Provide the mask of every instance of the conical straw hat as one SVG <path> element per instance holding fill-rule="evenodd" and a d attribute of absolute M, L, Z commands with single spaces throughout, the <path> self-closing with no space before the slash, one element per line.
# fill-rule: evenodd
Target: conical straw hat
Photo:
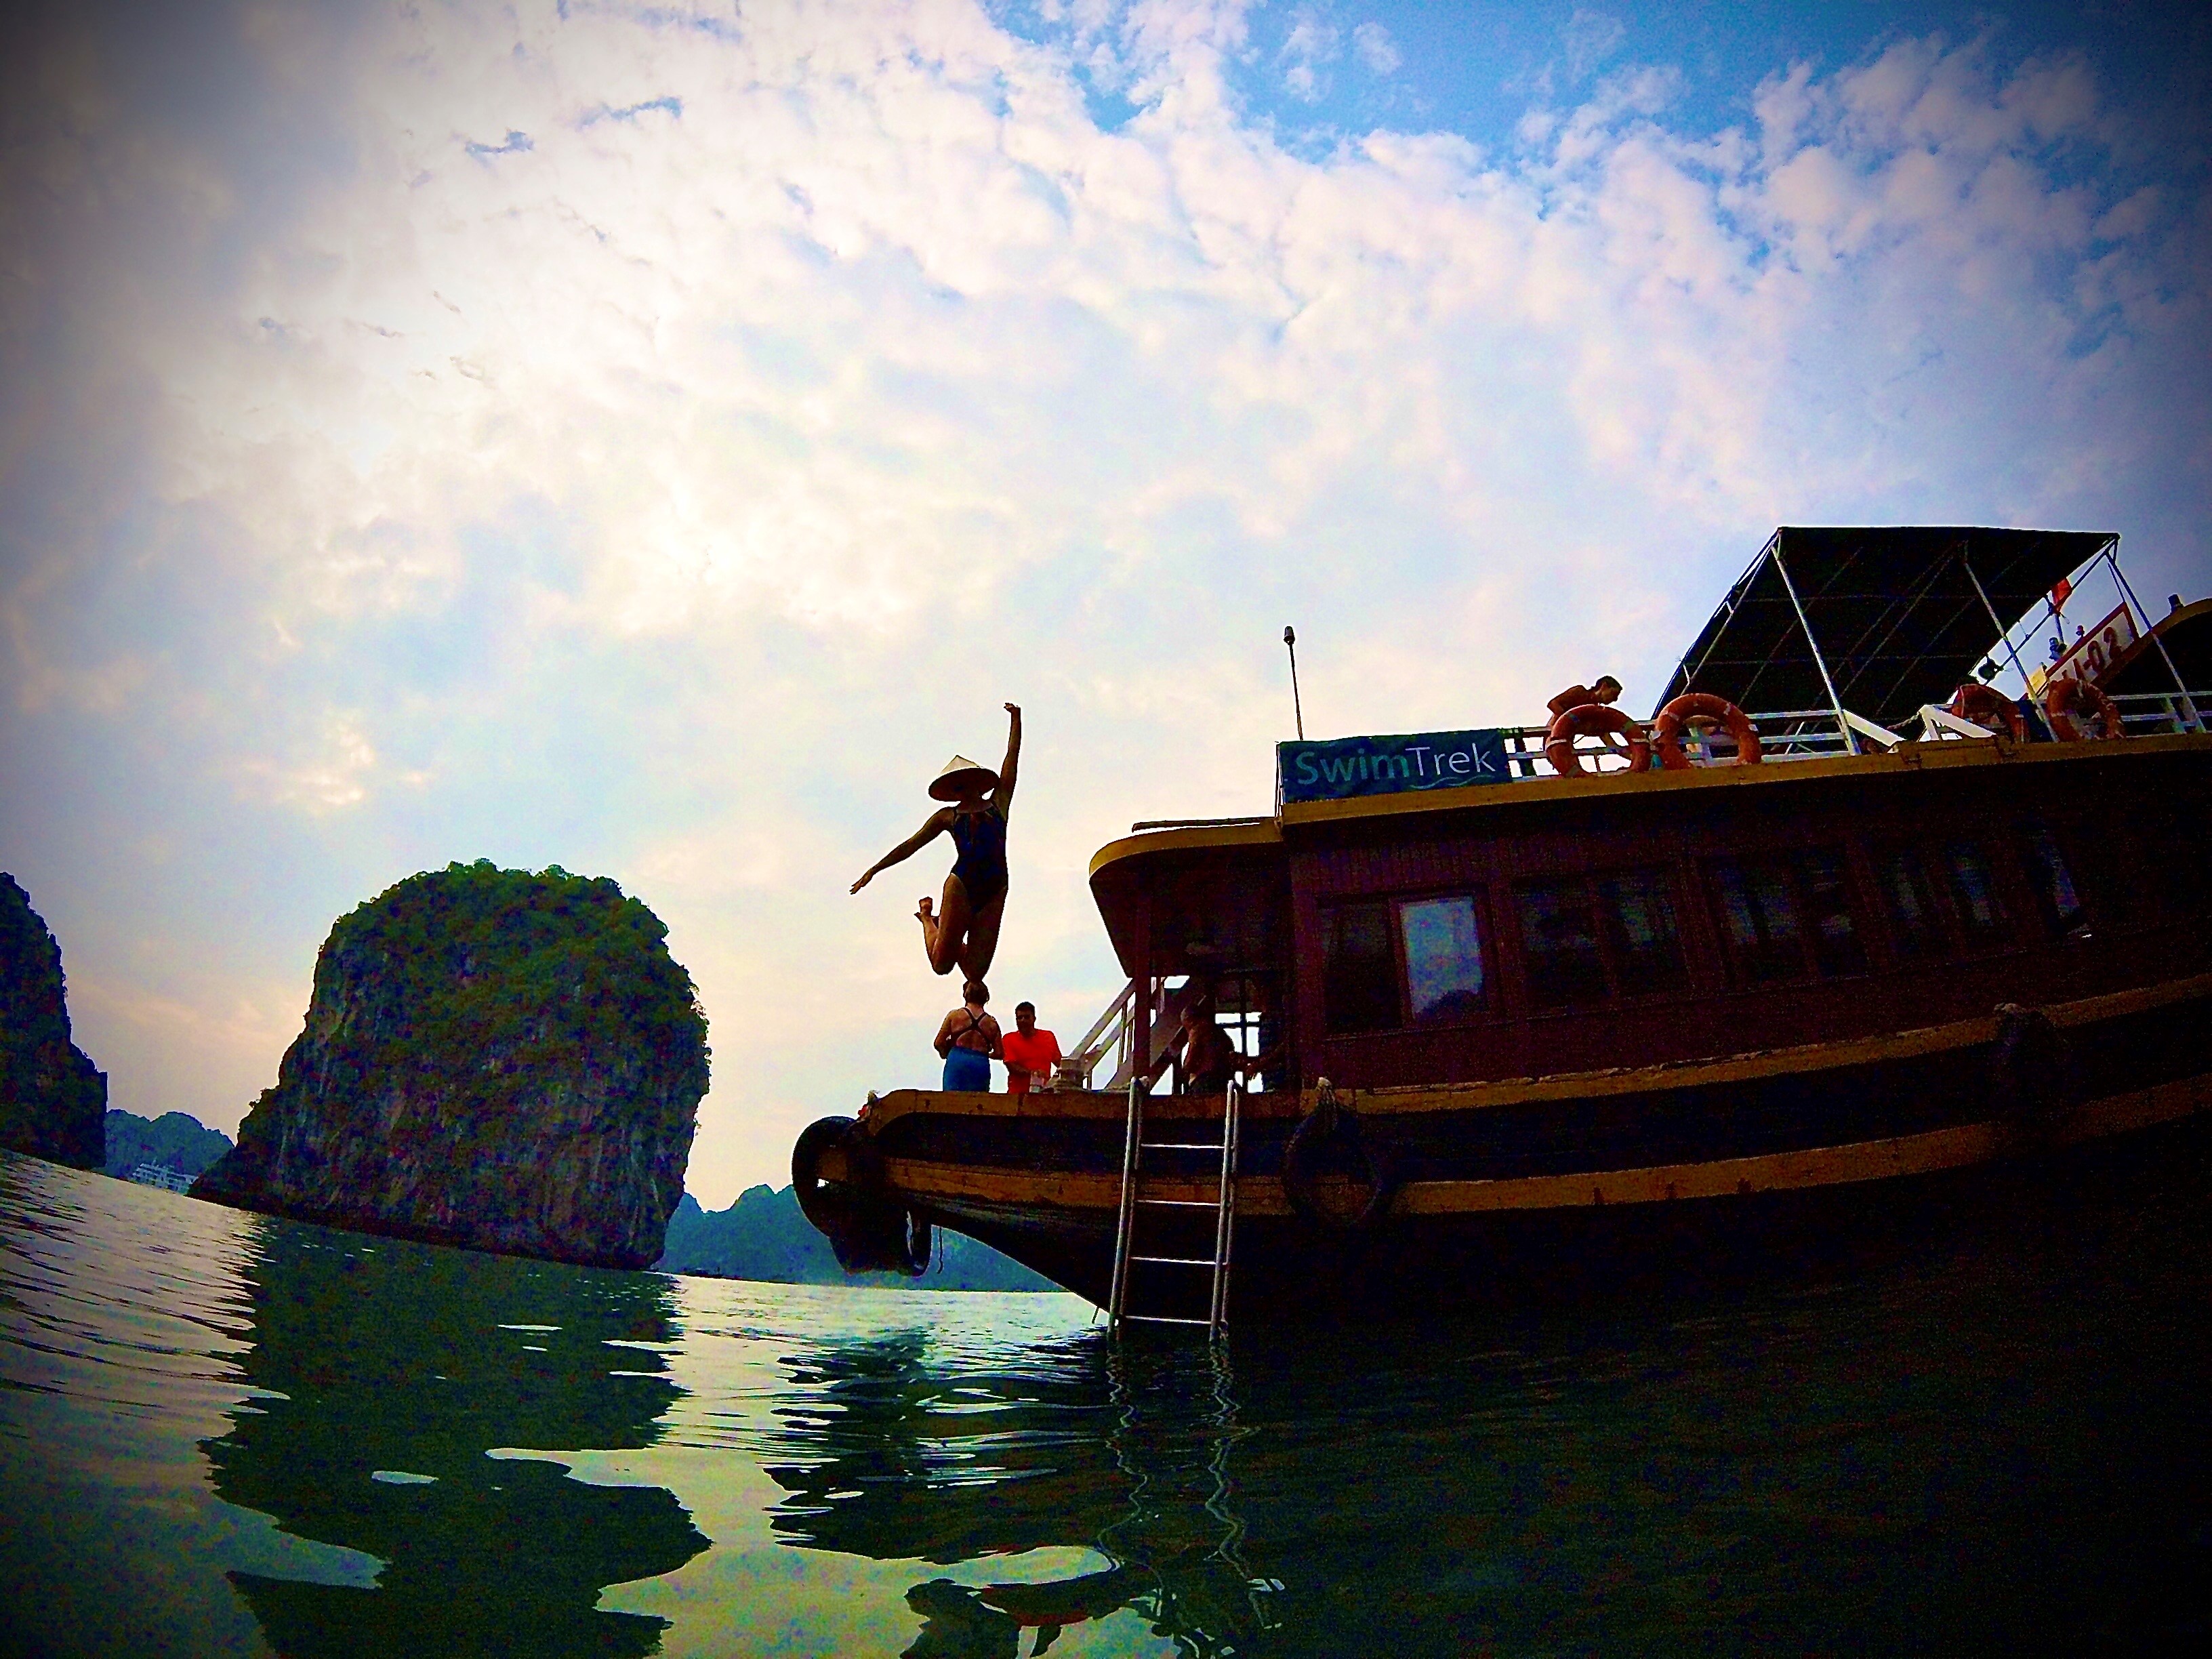
<path fill-rule="evenodd" d="M 976 781 L 983 790 L 995 787 L 999 781 L 998 775 L 990 769 L 957 753 L 945 766 L 929 787 L 928 793 L 933 798 L 948 802 L 958 800 L 965 791 L 964 786 Z"/>

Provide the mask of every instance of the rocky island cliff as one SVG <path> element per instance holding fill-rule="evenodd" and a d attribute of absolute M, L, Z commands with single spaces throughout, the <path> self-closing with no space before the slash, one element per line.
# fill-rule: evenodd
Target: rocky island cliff
<path fill-rule="evenodd" d="M 82 1168 L 99 1168 L 103 1158 L 107 1079 L 72 1042 L 60 947 L 21 886 L 9 875 L 0 873 L 0 1147 Z"/>
<path fill-rule="evenodd" d="M 320 951 L 304 1029 L 240 1129 L 238 1145 L 194 1183 L 193 1195 L 249 1209 L 359 1230 L 586 1265 L 646 1268 L 662 1255 L 666 1223 L 680 1201 L 698 1103 L 708 1083 L 706 1028 L 688 975 L 667 953 L 664 924 L 611 880 L 501 870 L 481 861 L 410 878 L 337 921 Z"/>

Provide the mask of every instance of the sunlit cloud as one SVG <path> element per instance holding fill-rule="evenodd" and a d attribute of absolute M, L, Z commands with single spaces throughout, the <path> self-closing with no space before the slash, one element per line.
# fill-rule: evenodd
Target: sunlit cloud
<path fill-rule="evenodd" d="M 2146 173 L 2081 53 L 2000 57 L 1984 38 L 1869 42 L 1846 63 L 1747 65 L 1723 126 L 1685 116 L 1686 72 L 1616 18 L 1579 11 L 1548 50 L 1573 71 L 1481 141 L 1401 118 L 1356 132 L 1296 129 L 1307 94 L 1408 70 L 1409 35 L 1346 8 L 1080 3 L 1011 14 L 950 1 L 916 5 L 468 6 L 293 17 L 216 9 L 229 105 L 153 143 L 106 61 L 63 27 L 14 82 L 32 97 L 1 222 L 26 252 L 5 307 L 8 502 L 0 613 L 11 774 L 35 776 L 39 804 L 0 818 L 9 859 L 80 920 L 64 945 L 105 988 L 81 1019 L 125 1106 L 159 1095 L 228 1128 L 245 1107 L 234 1055 L 259 1043 L 264 1084 L 289 1033 L 219 1016 L 221 1065 L 143 1010 L 222 1008 L 222 983 L 290 984 L 295 1021 L 329 921 L 411 869 L 477 856 L 612 874 L 658 909 L 702 988 L 717 1056 L 692 1181 L 711 1202 L 777 1171 L 800 1123 L 930 1071 L 927 1037 L 949 993 L 922 969 L 911 901 L 943 878 L 933 854 L 848 898 L 849 879 L 922 817 L 926 778 L 951 750 L 994 755 L 1008 698 L 1030 717 L 1000 985 L 1073 1035 L 1115 987 L 1083 882 L 1089 852 L 1138 817 L 1263 810 L 1289 711 L 1279 632 L 1299 624 L 1309 725 L 1326 732 L 1518 721 L 1558 685 L 1609 667 L 1643 697 L 1776 522 L 1992 521 L 2121 529 L 2154 584 L 2205 568 L 2209 206 L 2201 180 Z M 219 937 L 204 988 L 126 951 L 135 898 L 173 938 Z"/>

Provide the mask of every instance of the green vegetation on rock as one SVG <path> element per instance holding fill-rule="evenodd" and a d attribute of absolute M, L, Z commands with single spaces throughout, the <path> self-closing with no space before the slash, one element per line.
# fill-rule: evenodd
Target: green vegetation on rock
<path fill-rule="evenodd" d="M 698 1102 L 708 1085 L 706 1025 L 688 975 L 666 952 L 665 925 L 611 879 L 500 869 L 484 860 L 409 878 L 337 921 L 319 954 L 306 1028 L 241 1127 L 238 1147 L 195 1184 L 196 1195 L 337 1225 L 594 1265 L 644 1267 L 660 1255 L 664 1227 L 679 1200 Z"/>
<path fill-rule="evenodd" d="M 104 1173 L 126 1180 L 140 1164 L 165 1166 L 187 1176 L 198 1176 L 228 1152 L 234 1144 L 227 1135 L 204 1126 L 189 1114 L 173 1110 L 153 1121 L 125 1110 L 111 1109 L 105 1114 L 106 1146 Z"/>

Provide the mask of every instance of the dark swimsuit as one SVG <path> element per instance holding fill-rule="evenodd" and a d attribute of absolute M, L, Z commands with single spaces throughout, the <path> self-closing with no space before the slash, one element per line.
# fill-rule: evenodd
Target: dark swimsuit
<path fill-rule="evenodd" d="M 990 1086 L 991 1072 L 988 1050 L 989 1037 L 982 1031 L 981 1019 L 971 1012 L 963 1009 L 969 1013 L 969 1028 L 953 1037 L 945 1054 L 942 1087 L 948 1091 L 988 1091 Z M 981 1039 L 986 1046 L 981 1048 L 963 1046 L 963 1039 L 973 1036 Z"/>
<path fill-rule="evenodd" d="M 994 802 L 978 813 L 954 812 L 950 830 L 958 854 L 951 873 L 961 879 L 972 907 L 978 912 L 1006 891 L 1008 871 L 1006 858 L 1006 817 Z"/>

